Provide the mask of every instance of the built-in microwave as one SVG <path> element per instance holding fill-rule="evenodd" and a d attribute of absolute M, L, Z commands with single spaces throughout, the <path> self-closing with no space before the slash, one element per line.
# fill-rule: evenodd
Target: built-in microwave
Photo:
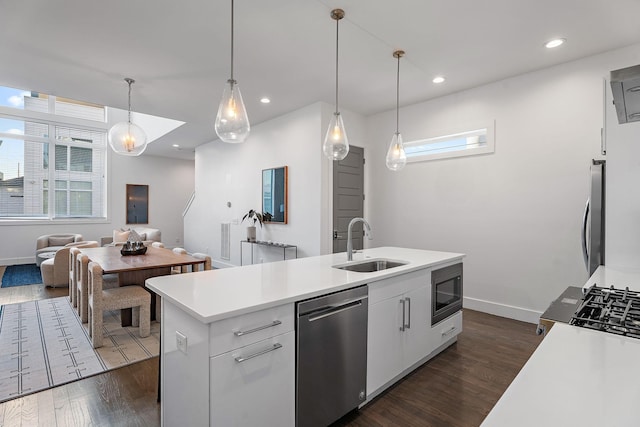
<path fill-rule="evenodd" d="M 432 309 L 431 324 L 432 326 L 441 321 L 454 314 L 462 309 L 463 283 L 463 264 L 459 263 L 433 271 L 431 276 L 432 286 Z"/>

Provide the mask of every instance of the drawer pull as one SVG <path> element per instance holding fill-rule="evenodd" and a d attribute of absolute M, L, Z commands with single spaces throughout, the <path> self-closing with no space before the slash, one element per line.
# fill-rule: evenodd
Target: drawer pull
<path fill-rule="evenodd" d="M 451 326 L 451 328 L 446 331 L 442 332 L 442 337 L 443 337 L 447 336 L 451 334 L 458 329 L 457 328 L 456 326 Z"/>
<path fill-rule="evenodd" d="M 235 362 L 241 363 L 248 360 L 267 353 L 271 352 L 280 348 L 282 348 L 282 344 L 276 343 L 270 348 L 260 351 L 248 356 L 244 357 L 240 356 L 235 358 Z"/>
<path fill-rule="evenodd" d="M 244 331 L 238 331 L 234 332 L 234 335 L 238 337 L 252 333 L 265 329 L 277 326 L 283 323 L 277 319 L 270 324 L 258 327 L 250 330 Z"/>

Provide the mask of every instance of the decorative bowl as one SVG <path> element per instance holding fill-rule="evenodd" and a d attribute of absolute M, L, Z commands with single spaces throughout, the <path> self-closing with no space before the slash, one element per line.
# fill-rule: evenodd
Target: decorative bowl
<path fill-rule="evenodd" d="M 123 256 L 137 255 L 141 255 L 147 253 L 147 247 L 142 244 L 142 242 L 136 242 L 132 244 L 131 242 L 128 242 L 124 245 L 123 245 L 120 251 Z"/>

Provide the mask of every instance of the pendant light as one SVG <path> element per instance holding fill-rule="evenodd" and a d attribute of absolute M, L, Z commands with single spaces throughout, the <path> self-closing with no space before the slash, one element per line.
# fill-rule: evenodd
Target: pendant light
<path fill-rule="evenodd" d="M 111 147 L 117 154 L 132 156 L 139 156 L 144 152 L 147 146 L 147 137 L 144 131 L 138 126 L 131 122 L 131 85 L 136 81 L 130 78 L 124 78 L 129 87 L 128 92 L 128 121 L 115 124 L 108 132 L 108 140 Z"/>
<path fill-rule="evenodd" d="M 220 102 L 215 124 L 215 130 L 217 135 L 223 142 L 230 143 L 243 143 L 250 133 L 250 125 L 249 121 L 240 90 L 233 74 L 234 70 L 234 0 L 231 0 L 231 69 L 230 76 L 224 89 L 222 98 Z"/>
<path fill-rule="evenodd" d="M 393 57 L 398 59 L 397 72 L 397 76 L 396 111 L 396 131 L 393 136 L 386 156 L 386 167 L 392 171 L 398 171 L 404 168 L 407 161 L 406 154 L 403 145 L 402 137 L 399 131 L 399 85 L 400 63 L 400 58 L 406 53 L 402 50 L 398 50 L 393 53 Z"/>
<path fill-rule="evenodd" d="M 338 30 L 339 26 L 339 21 L 346 15 L 342 9 L 333 9 L 330 15 L 336 22 L 336 76 L 335 111 L 329 125 L 323 144 L 323 152 L 330 160 L 343 160 L 347 155 L 349 151 L 349 147 L 348 140 L 343 121 L 338 108 L 338 60 L 339 34 Z"/>

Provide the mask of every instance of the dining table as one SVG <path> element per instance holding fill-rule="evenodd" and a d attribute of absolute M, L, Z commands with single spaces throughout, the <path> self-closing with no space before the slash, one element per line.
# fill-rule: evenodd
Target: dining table
<path fill-rule="evenodd" d="M 180 254 L 166 248 L 159 248 L 148 246 L 145 254 L 135 255 L 122 255 L 120 246 L 105 246 L 94 248 L 80 248 L 80 252 L 87 255 L 90 261 L 97 263 L 102 269 L 103 274 L 118 274 L 118 286 L 139 285 L 151 293 L 151 320 L 155 320 L 156 304 L 156 294 L 144 287 L 146 279 L 159 276 L 170 275 L 173 266 L 192 266 L 205 263 L 204 259 L 194 257 L 187 254 Z M 121 326 L 131 326 L 131 309 L 121 309 Z"/>

